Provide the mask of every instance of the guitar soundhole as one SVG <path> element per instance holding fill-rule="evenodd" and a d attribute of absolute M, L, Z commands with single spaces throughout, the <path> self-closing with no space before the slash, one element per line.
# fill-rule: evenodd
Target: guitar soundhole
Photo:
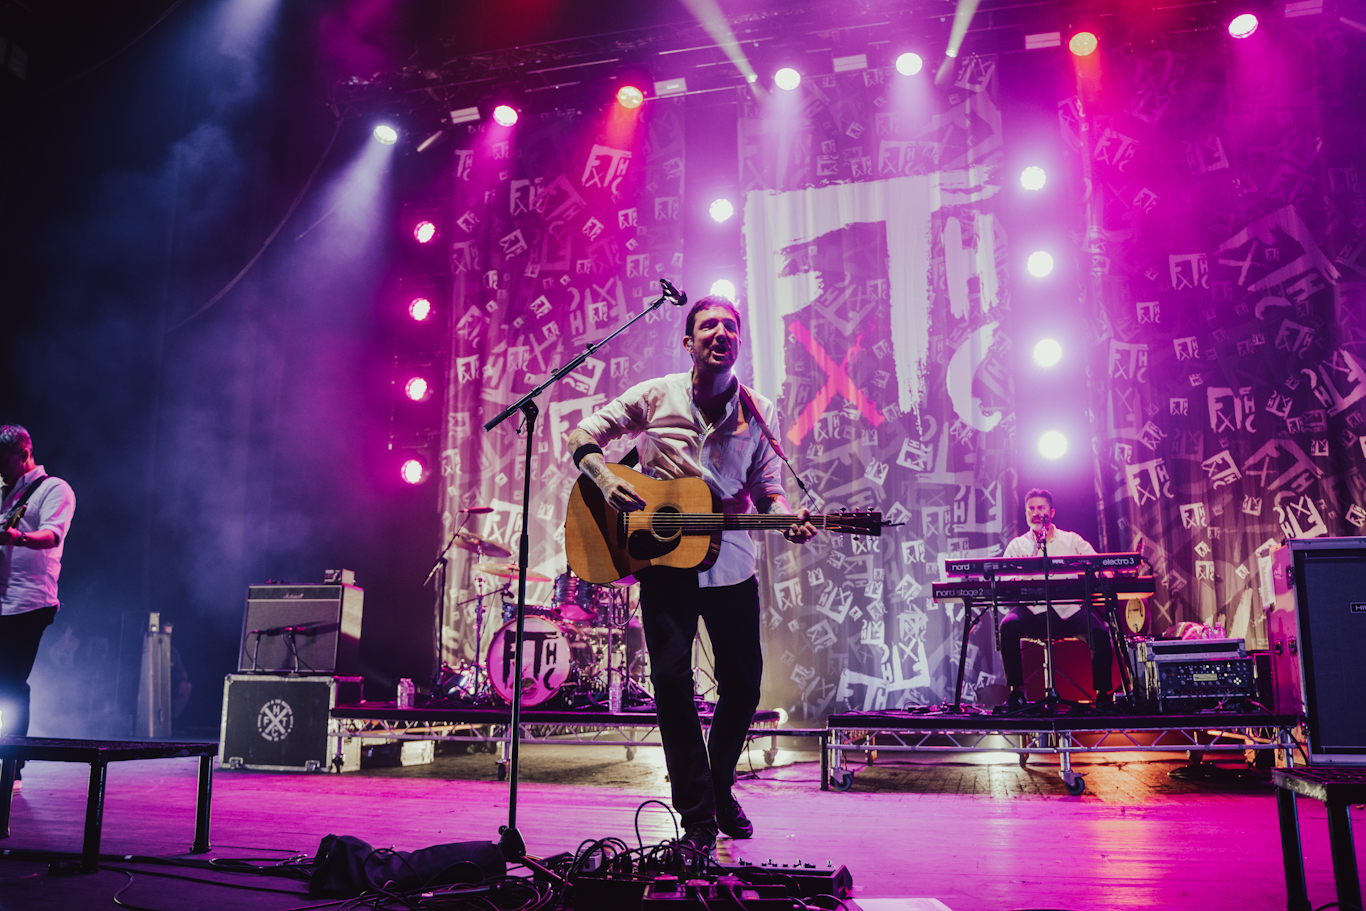
<path fill-rule="evenodd" d="M 627 548 L 631 558 L 646 561 L 656 559 L 669 553 L 677 548 L 681 540 L 681 530 L 677 521 L 661 522 L 661 515 L 679 515 L 678 507 L 671 505 L 665 505 L 655 510 L 650 516 L 650 526 L 646 529 L 638 529 L 629 533 Z"/>
<path fill-rule="evenodd" d="M 666 504 L 656 509 L 651 515 L 651 530 L 655 538 L 662 542 L 671 541 L 681 536 L 681 528 L 676 520 L 665 522 L 659 520 L 665 516 L 676 516 L 681 513 L 677 506 L 670 504 Z"/>

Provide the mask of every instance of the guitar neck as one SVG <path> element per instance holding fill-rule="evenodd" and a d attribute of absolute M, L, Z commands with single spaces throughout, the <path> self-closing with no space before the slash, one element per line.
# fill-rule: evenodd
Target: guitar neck
<path fill-rule="evenodd" d="M 679 513 L 655 512 L 641 518 L 655 528 L 661 530 L 681 529 L 684 533 L 696 534 L 735 530 L 781 530 L 790 527 L 797 517 L 791 514 L 759 514 Z M 829 515 L 810 515 L 808 521 L 821 530 L 831 527 L 842 518 L 848 520 L 848 515 L 835 514 Z M 628 517 L 641 514 L 628 513 Z"/>

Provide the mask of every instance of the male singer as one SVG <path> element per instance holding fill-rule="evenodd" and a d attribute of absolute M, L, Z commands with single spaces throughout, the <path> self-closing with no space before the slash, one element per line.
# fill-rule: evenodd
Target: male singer
<path fill-rule="evenodd" d="M 736 768 L 759 697 L 762 668 L 755 547 L 747 531 L 725 531 L 716 563 L 706 572 L 655 566 L 636 573 L 660 732 L 674 799 L 685 829 L 683 841 L 698 857 L 711 855 L 718 829 L 734 838 L 750 838 L 754 827 L 732 794 Z M 726 513 L 747 513 L 752 503 L 760 513 L 791 513 L 781 485 L 781 465 L 763 427 L 777 432 L 776 408 L 765 398 L 742 391 L 733 370 L 741 348 L 740 315 L 734 304 L 718 296 L 699 300 L 687 314 L 682 345 L 692 359 L 692 370 L 639 383 L 586 419 L 567 438 L 576 468 L 598 485 L 608 503 L 619 512 L 643 509 L 647 504 L 631 485 L 606 469 L 601 445 L 626 435 L 636 436 L 642 471 L 660 479 L 700 477 L 719 495 Z M 699 618 L 705 621 L 714 649 L 718 696 L 708 741 L 704 744 L 694 697 L 691 652 Z M 801 545 L 817 533 L 804 509 L 782 533 L 787 540 Z"/>
<path fill-rule="evenodd" d="M 1080 534 L 1057 528 L 1053 521 L 1056 512 L 1051 494 L 1047 489 L 1033 488 L 1025 496 L 1026 519 L 1031 530 L 1009 542 L 1004 553 L 1005 557 L 1042 556 L 1045 540 L 1048 556 L 1071 556 L 1097 553 Z M 1080 604 L 1053 605 L 1051 624 L 1054 639 L 1074 636 L 1086 641 L 1089 627 L 1091 648 L 1093 685 L 1097 695 L 1096 704 L 1105 708 L 1113 702 L 1111 674 L 1113 652 L 1108 627 L 1090 608 L 1083 610 Z M 1017 607 L 1003 618 L 1000 625 L 1000 646 L 1007 684 L 1010 688 L 1006 706 L 1009 712 L 1025 706 L 1021 643 L 1023 637 L 1042 639 L 1048 635 L 1044 604 L 1031 604 L 1025 609 Z"/>

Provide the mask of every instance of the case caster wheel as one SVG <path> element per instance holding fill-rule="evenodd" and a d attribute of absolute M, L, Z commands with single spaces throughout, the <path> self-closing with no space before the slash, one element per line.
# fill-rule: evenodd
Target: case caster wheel
<path fill-rule="evenodd" d="M 496 777 L 499 782 L 506 781 L 508 777 L 508 768 L 507 763 L 503 762 L 496 763 Z"/>
<path fill-rule="evenodd" d="M 845 792 L 849 791 L 852 786 L 854 778 L 853 773 L 847 770 L 837 770 L 831 773 L 831 783 L 837 791 Z"/>
<path fill-rule="evenodd" d="M 1070 773 L 1070 778 L 1064 775 L 1064 783 L 1068 794 L 1072 796 L 1079 796 L 1085 789 L 1085 783 L 1084 776 L 1078 773 Z"/>
<path fill-rule="evenodd" d="M 777 756 L 777 750 L 775 749 L 764 750 L 763 757 L 766 765 L 771 766 L 775 764 Z"/>
<path fill-rule="evenodd" d="M 633 761 L 636 755 L 636 747 L 625 747 L 625 756 L 627 761 Z"/>

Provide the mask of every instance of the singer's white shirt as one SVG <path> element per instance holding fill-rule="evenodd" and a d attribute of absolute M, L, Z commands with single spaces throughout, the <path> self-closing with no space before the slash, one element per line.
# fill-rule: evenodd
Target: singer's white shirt
<path fill-rule="evenodd" d="M 711 425 L 693 401 L 691 371 L 669 375 L 637 384 L 581 422 L 577 428 L 587 433 L 600 447 L 625 436 L 634 436 L 642 474 L 665 480 L 699 476 L 720 496 L 724 514 L 745 514 L 761 499 L 784 495 L 780 461 L 756 421 L 751 421 L 737 394 L 731 394 L 719 423 Z M 716 564 L 698 575 L 700 588 L 727 586 L 743 582 L 756 572 L 756 547 L 749 531 L 724 531 Z M 778 427 L 776 408 L 769 400 L 756 394 L 753 400 L 771 429 Z"/>
<path fill-rule="evenodd" d="M 1094 549 L 1081 535 L 1051 526 L 1047 549 L 1050 556 L 1067 556 L 1091 554 L 1097 553 Z M 1009 542 L 1004 553 L 1004 557 L 1042 556 L 1042 551 L 1032 529 Z M 1054 605 L 1054 613 L 1064 620 L 1080 611 L 1081 605 L 1077 604 Z M 1028 609 L 1035 614 L 1042 614 L 1045 610 L 1045 604 L 1027 604 Z M 1059 574 L 1056 578 L 1074 578 L 1076 574 Z"/>

